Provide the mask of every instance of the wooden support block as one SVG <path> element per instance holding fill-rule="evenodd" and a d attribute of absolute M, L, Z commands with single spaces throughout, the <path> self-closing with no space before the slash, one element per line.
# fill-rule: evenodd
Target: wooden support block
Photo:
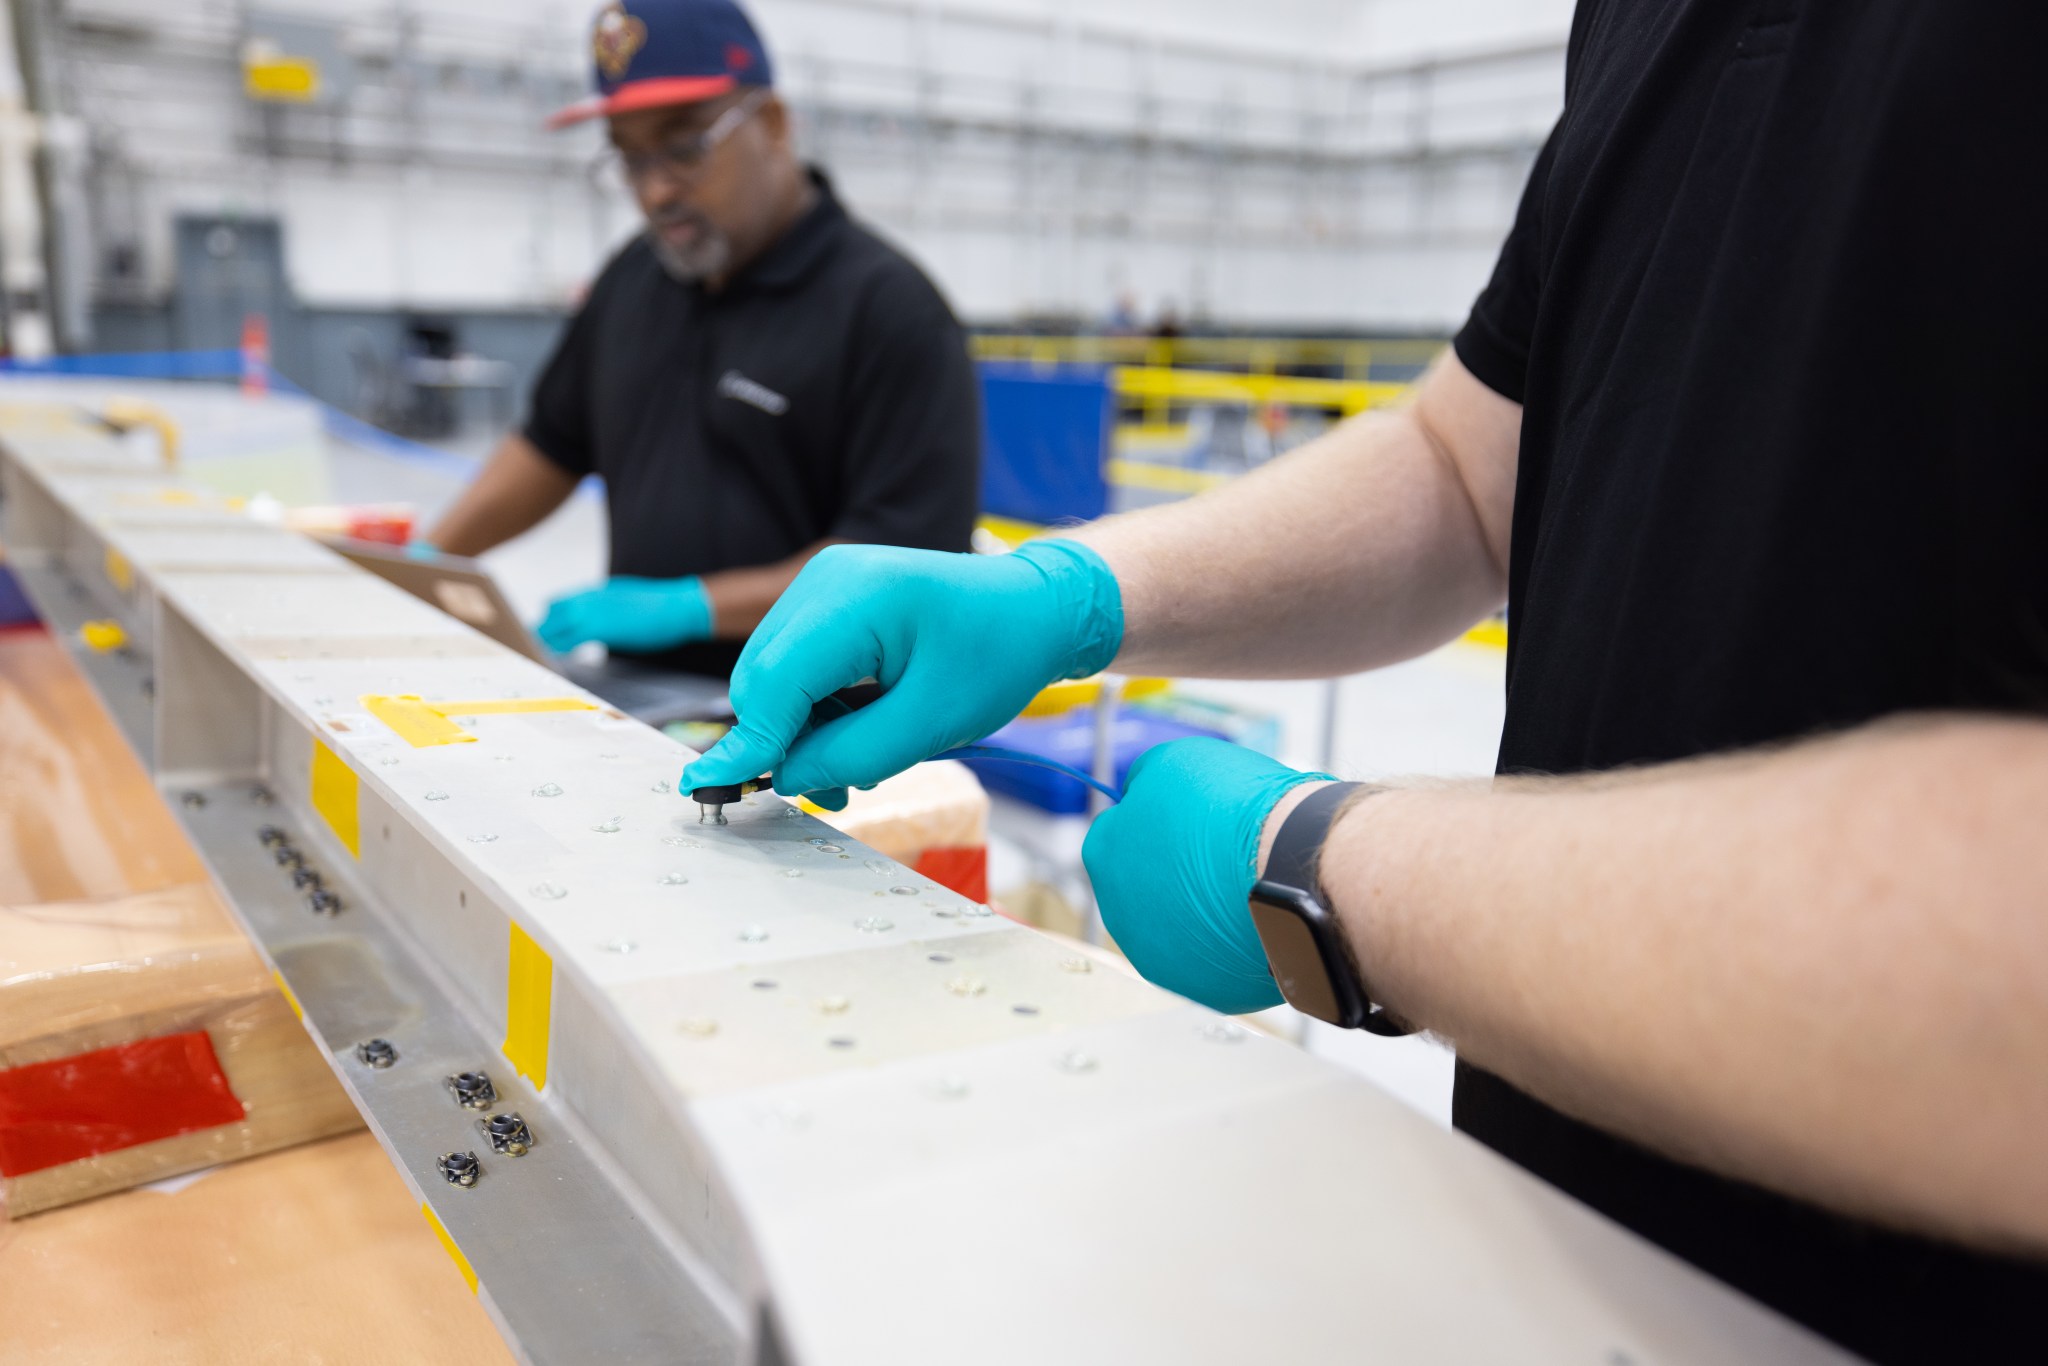
<path fill-rule="evenodd" d="M 259 1152 L 360 1127 L 359 1116 L 261 962 L 222 906 L 170 813 L 62 650 L 41 631 L 0 634 L 0 1209 L 16 1217 Z M 160 1042 L 197 1034 L 181 1048 Z"/>

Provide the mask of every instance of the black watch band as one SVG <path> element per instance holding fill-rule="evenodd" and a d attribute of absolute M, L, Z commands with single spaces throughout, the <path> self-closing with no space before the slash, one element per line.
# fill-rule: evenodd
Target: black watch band
<path fill-rule="evenodd" d="M 1310 794 L 1288 816 L 1277 833 L 1263 876 L 1255 885 L 1249 905 L 1273 974 L 1290 1004 L 1310 1015 L 1336 1025 L 1393 1037 L 1414 1032 L 1374 1004 L 1340 925 L 1323 896 L 1317 871 L 1322 848 L 1332 823 L 1356 793 L 1383 790 L 1360 783 L 1333 783 Z"/>

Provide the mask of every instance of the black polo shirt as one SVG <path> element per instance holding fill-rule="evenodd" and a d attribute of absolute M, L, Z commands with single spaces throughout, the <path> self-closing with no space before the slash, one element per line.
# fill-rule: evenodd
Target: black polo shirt
<path fill-rule="evenodd" d="M 668 578 L 775 562 L 825 538 L 966 551 L 978 509 L 980 428 L 977 381 L 962 331 L 937 289 L 909 259 L 848 218 L 824 177 L 813 172 L 817 203 L 774 245 L 719 292 L 677 282 L 665 272 L 643 236 L 623 248 L 601 273 L 536 385 L 524 435 L 549 459 L 572 473 L 602 476 L 610 511 L 610 573 Z M 729 675 L 743 642 L 707 641 L 665 653 L 650 662 L 698 673 Z"/>
<path fill-rule="evenodd" d="M 1583 0 L 1569 41 L 1566 110 L 1536 165 L 1510 240 L 1455 347 L 1477 378 L 1525 406 L 1510 563 L 1511 637 L 1502 772 L 1590 771 L 1786 740 L 1910 710 L 2042 711 L 2048 698 L 2048 177 L 2039 174 L 2048 128 L 2039 64 L 2048 47 L 2048 6 L 1999 0 Z M 1461 1128 L 1708 1270 L 1880 1362 L 2048 1361 L 2048 1271 L 1856 1222 L 1658 1157 L 1572 1120 L 1476 1069 L 1461 1068 L 1454 1111 Z"/>

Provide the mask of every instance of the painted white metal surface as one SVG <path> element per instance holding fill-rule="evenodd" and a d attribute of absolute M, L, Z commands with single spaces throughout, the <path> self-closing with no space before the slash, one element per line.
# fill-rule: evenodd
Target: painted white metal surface
<path fill-rule="evenodd" d="M 327 1002 L 308 1017 L 399 1165 L 466 1248 L 499 1321 L 533 1359 L 675 1359 L 631 1332 L 566 1356 L 540 1332 L 578 1252 L 535 1225 L 532 1181 L 489 1152 L 476 1190 L 432 1186 L 433 1097 L 386 1095 L 351 1071 L 344 1020 L 382 1018 L 332 984 L 379 954 L 396 955 L 426 1017 L 467 1038 L 507 1040 L 512 942 L 526 934 L 552 961 L 545 1087 L 527 1091 L 505 1056 L 486 1058 L 493 1076 L 573 1131 L 573 1144 L 633 1216 L 708 1310 L 700 1358 L 818 1363 L 1339 1361 L 1665 1363 L 1841 1360 L 1833 1350 L 1343 1071 L 1091 961 L 927 882 L 769 796 L 752 799 L 725 829 L 705 827 L 673 786 L 689 751 L 608 709 L 455 716 L 472 742 L 418 748 L 375 716 L 365 697 L 403 693 L 445 702 L 576 696 L 566 682 L 285 532 L 233 527 L 224 502 L 145 471 L 108 473 L 121 451 L 81 424 L 0 426 L 7 549 L 62 626 L 72 597 L 124 622 L 133 644 L 122 666 L 153 678 L 149 713 L 126 722 L 169 791 L 264 783 L 352 903 L 331 921 L 244 906 L 244 918 L 293 989 Z M 340 760 L 356 789 L 358 856 L 310 801 L 316 740 Z M 215 860 L 232 897 L 255 885 L 245 850 Z M 658 1326 L 677 1309 L 657 1294 L 623 1312 Z M 102 656 L 88 663 L 112 701 L 125 676 Z M 331 948 L 356 924 L 368 949 Z"/>

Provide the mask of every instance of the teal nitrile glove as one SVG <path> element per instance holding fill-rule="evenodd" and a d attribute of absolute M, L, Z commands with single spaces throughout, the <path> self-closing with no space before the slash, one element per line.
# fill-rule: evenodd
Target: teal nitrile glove
<path fill-rule="evenodd" d="M 614 576 L 603 586 L 557 599 L 550 606 L 536 633 L 548 648 L 560 654 L 591 640 L 629 652 L 652 653 L 710 637 L 713 623 L 712 604 L 700 577 L 669 579 Z"/>
<path fill-rule="evenodd" d="M 944 750 L 982 737 L 1014 718 L 1047 683 L 1097 673 L 1114 658 L 1123 636 L 1122 594 L 1102 557 L 1078 543 L 1054 538 L 996 557 L 849 544 L 829 547 L 810 561 L 756 630 L 738 663 L 730 693 L 737 726 L 683 773 L 681 789 L 730 784 L 773 773 L 778 794 L 804 794 L 831 810 L 844 807 L 846 787 L 872 785 Z M 882 697 L 850 716 L 826 701 L 838 690 L 871 677 L 882 685 Z"/>
<path fill-rule="evenodd" d="M 1190 738 L 1165 743 L 1140 755 L 1127 776 L 1123 801 L 1095 818 L 1082 852 L 1106 929 L 1134 966 L 1151 982 L 1220 1011 L 1239 1015 L 1283 1002 L 1248 907 L 1263 823 L 1287 791 L 1304 782 L 1328 780 L 1328 775 L 1293 770 L 1251 750 L 1218 739 Z"/>

